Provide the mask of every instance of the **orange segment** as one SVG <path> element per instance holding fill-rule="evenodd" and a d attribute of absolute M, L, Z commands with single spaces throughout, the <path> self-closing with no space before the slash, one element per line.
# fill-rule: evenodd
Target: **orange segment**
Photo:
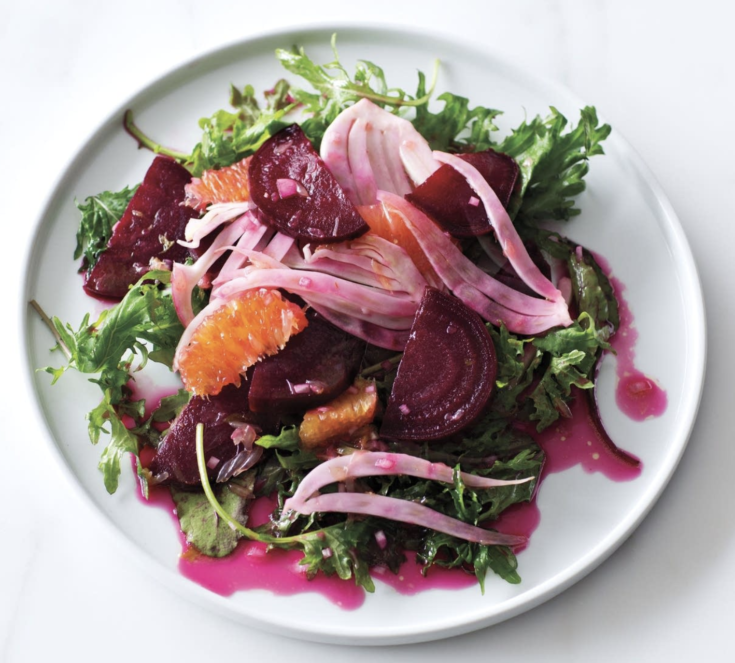
<path fill-rule="evenodd" d="M 374 382 L 358 378 L 353 386 L 323 407 L 307 411 L 299 429 L 299 436 L 303 447 L 310 449 L 316 448 L 345 437 L 349 438 L 359 429 L 371 423 L 375 416 L 377 405 L 377 390 Z"/>
<path fill-rule="evenodd" d="M 185 187 L 186 193 L 185 204 L 202 212 L 209 204 L 233 202 L 247 202 L 250 198 L 248 175 L 250 156 L 230 166 L 214 170 L 205 171 L 200 178 L 195 178 Z"/>
<path fill-rule="evenodd" d="M 443 287 L 442 283 L 418 242 L 407 226 L 402 216 L 390 206 L 379 203 L 374 205 L 357 206 L 358 211 L 365 221 L 370 227 L 370 231 L 384 239 L 392 242 L 405 250 L 418 270 L 432 287 Z"/>
<path fill-rule="evenodd" d="M 177 361 L 181 377 L 187 390 L 196 395 L 217 395 L 226 384 L 240 384 L 242 374 L 251 366 L 264 357 L 275 354 L 284 347 L 289 338 L 307 327 L 307 320 L 300 306 L 283 299 L 279 291 L 262 288 L 240 293 L 215 310 L 202 321 L 194 331 L 188 345 L 181 351 Z"/>

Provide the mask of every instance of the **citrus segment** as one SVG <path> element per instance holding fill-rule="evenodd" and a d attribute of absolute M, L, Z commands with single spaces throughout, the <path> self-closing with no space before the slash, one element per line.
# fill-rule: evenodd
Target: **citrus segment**
<path fill-rule="evenodd" d="M 381 203 L 371 205 L 358 206 L 358 211 L 370 228 L 370 232 L 404 249 L 416 267 L 429 284 L 435 287 L 441 287 L 442 283 L 420 245 L 406 224 L 402 216 L 394 208 Z"/>
<path fill-rule="evenodd" d="M 247 202 L 250 198 L 250 190 L 248 176 L 248 169 L 251 156 L 230 166 L 206 171 L 198 178 L 192 178 L 191 182 L 186 185 L 186 195 L 185 204 L 199 211 L 203 211 L 209 204 L 236 202 Z"/>
<path fill-rule="evenodd" d="M 377 405 L 377 390 L 374 382 L 358 378 L 353 386 L 325 406 L 307 411 L 299 429 L 299 436 L 303 447 L 311 449 L 322 446 L 345 437 L 349 437 L 359 429 L 371 423 L 375 416 Z"/>
<path fill-rule="evenodd" d="M 204 318 L 192 334 L 189 344 L 180 351 L 177 362 L 181 377 L 187 390 L 196 395 L 217 395 L 226 384 L 240 384 L 242 375 L 247 369 L 265 356 L 273 355 L 283 348 L 291 336 L 299 332 L 307 326 L 306 316 L 299 306 L 283 299 L 279 291 L 262 288 L 239 293 Z"/>

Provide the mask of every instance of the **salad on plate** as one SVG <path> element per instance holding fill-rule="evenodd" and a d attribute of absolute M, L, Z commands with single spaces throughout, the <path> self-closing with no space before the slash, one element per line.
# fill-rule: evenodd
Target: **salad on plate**
<path fill-rule="evenodd" d="M 227 557 L 246 541 L 257 541 L 267 549 L 297 550 L 307 577 L 336 574 L 372 591 L 375 578 L 414 559 L 425 575 L 435 567 L 462 569 L 483 584 L 489 569 L 511 583 L 520 583 L 516 554 L 527 545 L 529 532 L 515 530 L 506 514 L 535 499 L 547 454 L 538 436 L 561 420 L 586 416 L 611 455 L 632 468 L 639 463 L 605 435 L 594 401 L 595 371 L 621 321 L 613 283 L 594 254 L 541 224 L 572 219 L 589 165 L 611 130 L 586 106 L 574 127 L 554 107 L 501 136 L 494 122 L 500 112 L 446 91 L 432 103 L 437 71 L 430 82 L 419 72 L 416 94 L 388 86 L 381 67 L 361 60 L 352 76 L 338 60 L 319 66 L 300 48 L 275 52 L 283 67 L 308 85 L 279 80 L 259 98 L 251 87 L 230 89 L 230 107 L 201 120 L 202 138 L 189 154 L 162 146 L 136 125 L 132 110 L 125 113 L 124 127 L 140 146 L 153 150 L 152 162 L 139 185 L 101 193 L 76 204 L 81 212 L 76 251 L 86 293 L 111 304 L 94 322 L 89 314 L 76 326 L 49 319 L 67 363 L 49 370 L 55 382 L 69 367 L 91 376 L 103 398 L 86 416 L 91 441 L 107 440 L 99 465 L 106 490 L 115 493 L 126 455 L 131 453 L 143 495 L 169 492 L 188 545 L 195 555 Z M 182 387 L 169 393 L 144 393 L 140 378 L 154 361 L 179 375 Z"/>

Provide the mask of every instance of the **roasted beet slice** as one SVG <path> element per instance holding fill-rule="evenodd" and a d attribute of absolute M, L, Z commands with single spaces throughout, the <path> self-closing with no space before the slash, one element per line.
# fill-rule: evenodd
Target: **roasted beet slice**
<path fill-rule="evenodd" d="M 249 168 L 249 178 L 252 200 L 267 215 L 274 226 L 283 233 L 296 239 L 324 243 L 342 241 L 365 233 L 369 228 L 357 211 L 298 125 L 290 125 L 265 142 L 252 158 Z"/>
<path fill-rule="evenodd" d="M 406 199 L 433 219 L 445 230 L 455 237 L 470 237 L 489 233 L 492 229 L 487 215 L 483 206 L 463 176 L 450 166 L 444 164 L 411 193 L 406 195 Z M 476 168 L 493 189 L 503 205 L 507 207 L 519 177 L 519 167 L 515 160 L 509 156 L 490 149 L 482 152 L 458 155 Z"/>
<path fill-rule="evenodd" d="M 455 297 L 427 287 L 416 315 L 405 351 L 400 363 L 381 427 L 381 436 L 402 440 L 433 440 L 448 437 L 473 423 L 484 409 L 493 391 L 497 368 L 495 349 L 490 334 L 479 316 Z"/>
<path fill-rule="evenodd" d="M 238 450 L 231 437 L 234 430 L 233 423 L 247 422 L 267 433 L 277 432 L 277 418 L 270 415 L 256 415 L 248 409 L 248 382 L 243 380 L 243 386 L 239 388 L 232 385 L 227 386 L 216 396 L 204 397 L 194 396 L 177 417 L 158 448 L 149 468 L 153 475 L 164 479 L 161 483 L 196 485 L 200 483 L 195 444 L 196 427 L 199 422 L 204 424 L 204 452 L 207 459 L 216 458 L 220 462 L 209 468 L 209 477 L 214 477 L 224 463 L 232 458 Z"/>
<path fill-rule="evenodd" d="M 358 370 L 364 353 L 365 342 L 339 329 L 311 309 L 307 314 L 309 324 L 302 332 L 292 338 L 281 352 L 265 359 L 255 366 L 250 386 L 249 399 L 250 409 L 255 412 L 300 412 L 317 407 L 332 400 L 351 385 Z"/>
<path fill-rule="evenodd" d="M 101 255 L 98 262 L 85 276 L 84 289 L 91 294 L 112 299 L 120 299 L 125 296 L 130 286 L 150 269 L 151 258 L 181 262 L 189 255 L 187 249 L 178 244 L 177 240 L 184 238 L 185 227 L 191 218 L 198 216 L 198 212 L 182 205 L 185 195 L 185 186 L 192 178 L 187 170 L 169 157 L 157 156 L 154 160 L 120 220 L 115 226 L 107 248 Z"/>

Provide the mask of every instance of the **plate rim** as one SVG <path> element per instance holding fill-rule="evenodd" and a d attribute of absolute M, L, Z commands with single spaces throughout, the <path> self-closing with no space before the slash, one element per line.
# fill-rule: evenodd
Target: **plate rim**
<path fill-rule="evenodd" d="M 108 529 L 132 551 L 131 559 L 163 584 L 188 600 L 231 619 L 269 632 L 319 642 L 358 645 L 388 645 L 421 642 L 459 635 L 504 621 L 533 608 L 558 595 L 596 569 L 620 547 L 645 518 L 663 493 L 683 456 L 696 421 L 705 381 L 707 348 L 706 317 L 701 279 L 682 225 L 671 203 L 652 172 L 634 148 L 616 128 L 613 138 L 626 160 L 653 195 L 657 207 L 656 220 L 676 258 L 677 272 L 683 276 L 693 305 L 690 321 L 693 374 L 688 382 L 696 388 L 682 404 L 684 411 L 680 418 L 687 425 L 679 431 L 680 442 L 674 454 L 669 453 L 650 487 L 619 523 L 586 554 L 560 573 L 547 579 L 534 588 L 494 606 L 477 618 L 449 620 L 444 615 L 440 626 L 430 625 L 413 629 L 374 627 L 353 631 L 347 627 L 326 627 L 320 631 L 294 626 L 284 627 L 257 615 L 233 610 L 227 599 L 207 591 L 164 565 L 126 535 L 89 495 L 64 457 L 54 436 L 34 383 L 35 368 L 29 338 L 31 288 L 35 281 L 31 267 L 46 221 L 66 182 L 82 165 L 87 154 L 113 124 L 119 124 L 122 112 L 154 93 L 158 85 L 181 75 L 198 63 L 224 57 L 230 52 L 282 37 L 284 44 L 331 33 L 371 34 L 376 32 L 432 39 L 444 47 L 476 54 L 493 62 L 535 88 L 553 91 L 582 108 L 585 103 L 566 86 L 514 64 L 475 40 L 460 41 L 456 35 L 407 26 L 334 21 L 311 24 L 307 26 L 288 25 L 264 31 L 204 50 L 142 83 L 90 131 L 63 166 L 39 209 L 30 238 L 24 245 L 21 313 L 18 317 L 25 367 L 23 381 L 35 413 L 44 423 L 44 438 L 71 489 Z"/>

